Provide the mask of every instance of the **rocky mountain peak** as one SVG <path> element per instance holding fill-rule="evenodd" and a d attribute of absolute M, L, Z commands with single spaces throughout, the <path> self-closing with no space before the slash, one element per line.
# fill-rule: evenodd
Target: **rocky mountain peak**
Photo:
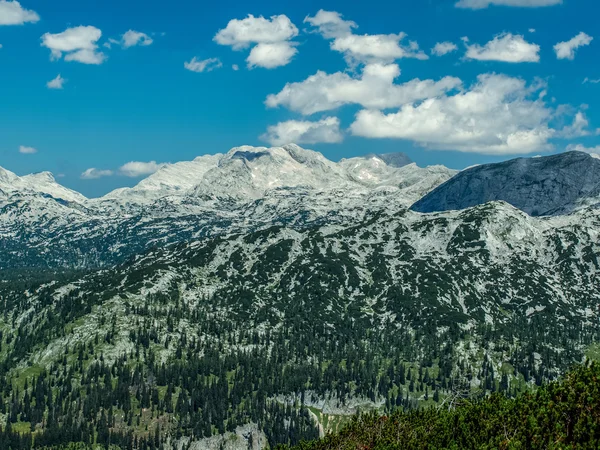
<path fill-rule="evenodd" d="M 422 213 L 462 209 L 496 200 L 503 200 L 533 216 L 554 215 L 568 213 L 579 207 L 598 202 L 600 195 L 600 160 L 582 152 L 568 152 L 550 156 L 529 158 L 519 158 L 499 163 L 476 166 L 463 171 L 415 203 L 411 209 Z"/>
<path fill-rule="evenodd" d="M 14 183 L 18 178 L 18 176 L 12 172 L 0 167 L 0 183 L 7 184 Z"/>

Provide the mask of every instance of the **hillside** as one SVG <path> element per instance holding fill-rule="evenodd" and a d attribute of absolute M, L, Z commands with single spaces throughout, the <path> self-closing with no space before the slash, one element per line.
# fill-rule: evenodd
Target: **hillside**
<path fill-rule="evenodd" d="M 491 448 L 503 449 L 524 448 L 562 448 L 595 449 L 600 448 L 600 365 L 594 364 L 588 367 L 576 368 L 560 381 L 541 388 L 534 393 L 521 395 L 514 399 L 509 399 L 498 393 L 482 400 L 461 399 L 453 408 L 442 407 L 407 413 L 399 411 L 388 416 L 366 415 L 356 418 L 337 435 L 331 435 L 321 441 L 307 442 L 293 448 L 297 450 L 329 450 L 380 449 L 413 449 L 434 448 L 438 449 Z"/>
<path fill-rule="evenodd" d="M 489 395 L 499 392 L 511 398 L 560 378 L 570 367 L 599 352 L 600 214 L 593 206 L 580 205 L 571 213 L 537 218 L 501 200 L 458 210 L 429 213 L 411 211 L 409 205 L 454 175 L 440 165 L 421 169 L 400 155 L 376 155 L 333 162 L 296 146 L 270 148 L 238 147 L 225 154 L 166 166 L 131 189 L 118 191 L 100 200 L 69 201 L 21 186 L 15 175 L 3 177 L 14 187 L 0 208 L 0 296 L 4 305 L 0 320 L 0 419 L 22 434 L 22 448 L 57 448 L 68 444 L 175 449 L 259 449 L 280 444 L 292 445 L 340 430 L 359 409 L 388 414 L 444 404 L 457 395 Z M 547 179 L 555 179 L 553 165 L 547 165 Z"/>
<path fill-rule="evenodd" d="M 533 218 L 505 203 L 493 203 L 463 211 L 428 216 L 408 211 L 388 213 L 380 210 L 347 225 L 327 223 L 294 228 L 278 225 L 254 231 L 230 233 L 151 250 L 113 268 L 82 272 L 36 273 L 26 284 L 21 277 L 9 278 L 0 287 L 6 307 L 2 321 L 0 391 L 7 419 L 20 430 L 34 430 L 34 442 L 56 443 L 57 436 L 76 442 L 130 442 L 158 438 L 162 444 L 181 435 L 199 442 L 252 424 L 272 446 L 315 437 L 359 408 L 391 411 L 444 402 L 455 390 L 499 392 L 512 396 L 559 377 L 598 342 L 598 216 L 592 211 L 551 219 Z"/>

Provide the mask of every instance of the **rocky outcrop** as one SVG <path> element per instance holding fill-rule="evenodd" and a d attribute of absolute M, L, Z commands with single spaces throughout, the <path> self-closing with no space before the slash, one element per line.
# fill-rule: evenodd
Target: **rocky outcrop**
<path fill-rule="evenodd" d="M 415 211 L 425 213 L 452 210 L 459 210 L 493 201 L 502 200 L 533 216 L 559 215 L 569 213 L 578 207 L 596 203 L 600 194 L 600 159 L 592 155 L 581 152 L 569 152 L 546 157 L 520 158 L 500 163 L 477 166 L 463 171 L 416 202 L 411 208 Z"/>

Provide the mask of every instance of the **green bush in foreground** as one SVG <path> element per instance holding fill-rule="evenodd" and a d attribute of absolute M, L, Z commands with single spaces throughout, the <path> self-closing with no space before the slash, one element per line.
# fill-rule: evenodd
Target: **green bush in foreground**
<path fill-rule="evenodd" d="M 577 367 L 560 381 L 544 386 L 534 393 L 523 394 L 512 400 L 497 393 L 480 401 L 464 401 L 454 409 L 434 408 L 404 413 L 399 411 L 389 416 L 370 414 L 356 418 L 338 434 L 330 435 L 318 441 L 304 442 L 293 448 L 298 450 L 403 449 L 600 449 L 600 364 L 593 363 L 585 367 Z"/>

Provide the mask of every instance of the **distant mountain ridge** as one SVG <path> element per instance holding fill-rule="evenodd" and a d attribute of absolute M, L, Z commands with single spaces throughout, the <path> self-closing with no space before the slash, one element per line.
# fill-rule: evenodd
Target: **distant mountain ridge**
<path fill-rule="evenodd" d="M 142 180 L 135 187 L 118 189 L 100 198 L 90 199 L 59 185 L 48 173 L 19 177 L 8 171 L 0 172 L 0 245 L 4 254 L 0 267 L 66 266 L 83 267 L 113 264 L 152 246 L 168 244 L 200 236 L 210 236 L 234 229 L 246 230 L 279 223 L 297 227 L 309 223 L 336 223 L 361 219 L 373 211 L 384 209 L 396 210 L 406 208 L 432 189 L 451 178 L 457 172 L 442 166 L 418 167 L 403 154 L 371 155 L 332 162 L 317 152 L 303 149 L 295 144 L 272 148 L 244 146 L 234 148 L 225 154 L 205 155 L 190 161 L 162 165 L 157 172 Z"/>
<path fill-rule="evenodd" d="M 81 194 L 65 187 L 57 183 L 53 175 L 49 172 L 40 172 L 20 177 L 13 173 L 0 167 L 0 192 L 7 196 L 14 194 L 45 194 L 64 201 L 83 203 L 87 201 L 87 198 Z"/>
<path fill-rule="evenodd" d="M 236 147 L 224 154 L 200 156 L 192 161 L 167 164 L 132 188 L 118 189 L 101 198 L 89 201 L 90 205 L 114 202 L 147 205 L 161 198 L 172 196 L 207 199 L 224 199 L 238 201 L 250 201 L 264 197 L 271 190 L 284 188 L 306 188 L 317 191 L 341 188 L 353 190 L 378 188 L 383 185 L 392 187 L 406 184 L 408 170 L 398 171 L 412 162 L 405 154 L 395 153 L 378 155 L 370 154 L 363 157 L 344 159 L 337 163 L 329 160 L 319 153 L 290 144 L 271 148 L 246 146 Z M 447 179 L 457 172 L 435 165 L 436 178 L 444 171 Z M 418 168 L 415 164 L 412 172 L 418 172 L 421 178 L 426 178 L 429 168 Z"/>
<path fill-rule="evenodd" d="M 268 196 L 272 190 L 300 188 L 315 191 L 338 189 L 367 191 L 384 187 L 405 189 L 409 196 L 402 201 L 408 205 L 440 183 L 452 177 L 457 172 L 439 165 L 420 169 L 403 153 L 374 154 L 346 159 L 336 163 L 327 159 L 320 153 L 291 144 L 272 148 L 246 146 L 236 147 L 224 154 L 204 155 L 188 161 L 162 165 L 157 171 L 130 188 L 119 188 L 99 198 L 88 198 L 59 184 L 49 171 L 20 177 L 7 170 L 0 168 L 0 190 L 6 198 L 12 195 L 46 194 L 58 200 L 77 203 L 90 210 L 102 213 L 105 208 L 112 206 L 126 209 L 131 206 L 153 208 L 153 204 L 165 198 L 179 197 L 182 203 L 206 200 L 251 201 Z"/>
<path fill-rule="evenodd" d="M 238 231 L 247 232 L 274 225 L 291 227 L 351 225 L 381 212 L 401 214 L 408 208 L 424 213 L 467 208 L 500 199 L 532 215 L 551 215 L 568 214 L 597 204 L 600 193 L 600 160 L 584 153 L 572 152 L 546 157 L 519 159 L 471 168 L 458 172 L 442 166 L 419 167 L 402 154 L 367 155 L 333 162 L 316 152 L 293 145 L 272 148 L 241 146 L 222 154 L 200 156 L 194 160 L 165 165 L 133 187 L 118 189 L 101 198 L 90 199 L 62 186 L 47 172 L 20 177 L 6 170 L 0 170 L 0 268 L 37 267 L 104 267 L 113 265 L 150 248 Z"/>
<path fill-rule="evenodd" d="M 161 210 L 166 200 L 183 214 L 191 212 L 181 206 L 205 202 L 205 206 L 219 202 L 248 202 L 269 197 L 271 192 L 280 189 L 298 189 L 319 192 L 339 189 L 356 192 L 374 192 L 383 188 L 390 189 L 389 195 L 401 196 L 400 201 L 415 211 L 425 213 L 463 209 L 493 201 L 504 201 L 533 216 L 567 214 L 579 208 L 597 204 L 600 198 L 600 159 L 584 152 L 568 152 L 544 157 L 520 158 L 498 163 L 474 166 L 459 172 L 440 166 L 417 167 L 404 153 L 372 154 L 332 162 L 319 153 L 292 144 L 274 148 L 243 146 L 234 148 L 224 154 L 204 155 L 193 160 L 164 165 L 155 173 L 142 180 L 134 187 L 117 189 L 99 198 L 89 199 L 77 192 L 60 185 L 48 171 L 19 177 L 10 171 L 0 168 L 0 201 L 9 202 L 23 196 L 49 196 L 55 200 L 79 204 L 77 208 L 104 215 L 115 209 L 135 215 L 141 207 L 147 212 Z"/>
<path fill-rule="evenodd" d="M 569 213 L 580 207 L 600 202 L 600 159 L 587 153 L 579 152 L 567 152 L 546 157 L 520 158 L 499 163 L 476 166 L 463 171 L 416 202 L 411 208 L 415 211 L 425 213 L 452 210 L 459 210 L 493 201 L 505 201 L 533 216 L 557 215 Z"/>

